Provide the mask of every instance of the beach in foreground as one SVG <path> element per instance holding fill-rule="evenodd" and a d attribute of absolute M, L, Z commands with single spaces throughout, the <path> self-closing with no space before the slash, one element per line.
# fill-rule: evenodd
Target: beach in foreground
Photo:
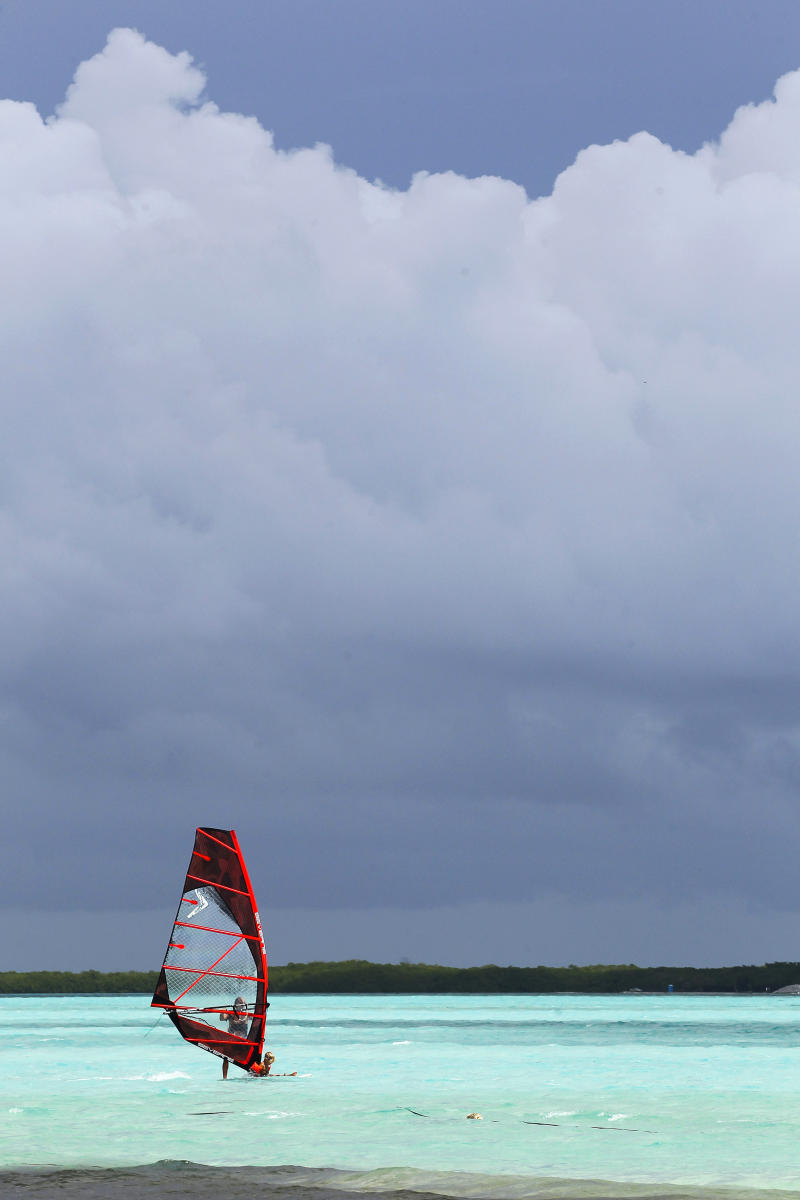
<path fill-rule="evenodd" d="M 1 1194 L 39 1197 L 308 1197 L 405 1193 L 498 1198 L 681 1196 L 800 1194 L 796 1147 L 800 1118 L 800 999 L 768 996 L 283 996 L 270 1008 L 270 1043 L 278 1056 L 276 1069 L 299 1070 L 297 1078 L 260 1081 L 239 1074 L 222 1083 L 217 1060 L 182 1043 L 167 1019 L 158 1020 L 142 996 L 6 997 L 0 999 L 5 1068 L 0 1089 L 5 1131 L 0 1178 Z"/>

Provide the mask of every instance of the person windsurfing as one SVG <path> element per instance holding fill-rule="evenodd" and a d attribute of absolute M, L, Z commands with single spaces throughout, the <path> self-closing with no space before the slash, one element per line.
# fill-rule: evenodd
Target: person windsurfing
<path fill-rule="evenodd" d="M 249 1021 L 246 1002 L 242 996 L 237 996 L 233 1003 L 233 1009 L 221 1012 L 219 1018 L 220 1022 L 227 1021 L 229 1034 L 247 1037 Z"/>
<path fill-rule="evenodd" d="M 258 1075 L 268 1074 L 273 1060 L 263 1062 L 267 1007 L 268 968 L 262 929 L 253 891 L 235 831 L 211 827 L 198 827 L 178 907 L 151 1004 L 165 1010 L 181 1036 L 190 1044 L 223 1059 L 222 1076 L 226 1078 L 230 1062 L 248 1074 L 254 1066 Z M 232 985 L 239 989 L 231 1007 L 226 997 Z"/>
<path fill-rule="evenodd" d="M 227 1022 L 229 1033 L 236 1036 L 247 1037 L 249 1026 L 249 1019 L 246 1002 L 240 994 L 234 1000 L 232 1010 L 223 1010 L 218 1017 L 220 1022 Z M 229 1060 L 224 1057 L 222 1065 L 222 1078 L 227 1079 Z"/>

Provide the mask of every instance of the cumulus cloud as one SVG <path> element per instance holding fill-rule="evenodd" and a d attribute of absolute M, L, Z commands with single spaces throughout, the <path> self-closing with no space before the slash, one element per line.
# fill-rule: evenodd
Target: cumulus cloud
<path fill-rule="evenodd" d="M 0 527 L 4 597 L 2 757 L 17 811 L 11 840 L 20 902 L 131 907 L 171 897 L 178 879 L 164 875 L 195 823 L 238 824 L 259 850 L 270 903 L 312 907 L 531 901 L 560 887 L 583 900 L 704 895 L 742 886 L 775 908 L 793 906 L 794 788 L 800 769 L 800 644 L 797 631 L 800 416 L 796 397 L 800 349 L 794 326 L 800 293 L 800 72 L 779 80 L 773 101 L 740 109 L 720 139 L 687 156 L 646 135 L 583 151 L 546 197 L 531 199 L 510 180 L 419 174 L 404 193 L 368 181 L 337 163 L 326 145 L 280 153 L 256 119 L 218 111 L 188 54 L 172 56 L 131 30 L 115 30 L 102 53 L 80 66 L 62 106 L 46 121 L 28 103 L 0 102 L 0 370 L 4 384 Z M 31 869 L 36 856 L 61 854 L 46 881 Z"/>

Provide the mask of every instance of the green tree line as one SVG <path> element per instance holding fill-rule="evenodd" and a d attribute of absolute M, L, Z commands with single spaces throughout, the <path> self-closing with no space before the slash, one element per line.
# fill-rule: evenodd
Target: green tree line
<path fill-rule="evenodd" d="M 556 967 L 519 967 L 490 965 L 458 968 L 418 963 L 375 963 L 359 960 L 340 962 L 290 963 L 269 968 L 270 991 L 277 993 L 476 993 L 619 993 L 637 989 L 646 992 L 665 992 L 671 985 L 675 992 L 704 993 L 761 993 L 800 983 L 800 962 L 777 962 L 759 965 L 706 968 L 680 967 L 639 967 L 633 964 Z M 156 971 L 87 972 L 36 971 L 26 972 L 0 971 L 0 994 L 64 994 L 153 993 L 158 975 Z"/>

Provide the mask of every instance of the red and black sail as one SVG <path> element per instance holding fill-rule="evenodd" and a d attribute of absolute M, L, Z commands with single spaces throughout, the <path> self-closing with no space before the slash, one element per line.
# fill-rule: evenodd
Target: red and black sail
<path fill-rule="evenodd" d="M 267 999 L 267 962 L 259 915 L 235 831 L 198 827 L 180 903 L 151 1005 L 165 1009 L 181 1035 L 192 1044 L 227 1058 L 247 1071 L 261 1056 L 264 1042 Z M 236 1000 L 245 1003 L 247 1032 L 242 1021 L 231 1021 Z"/>

